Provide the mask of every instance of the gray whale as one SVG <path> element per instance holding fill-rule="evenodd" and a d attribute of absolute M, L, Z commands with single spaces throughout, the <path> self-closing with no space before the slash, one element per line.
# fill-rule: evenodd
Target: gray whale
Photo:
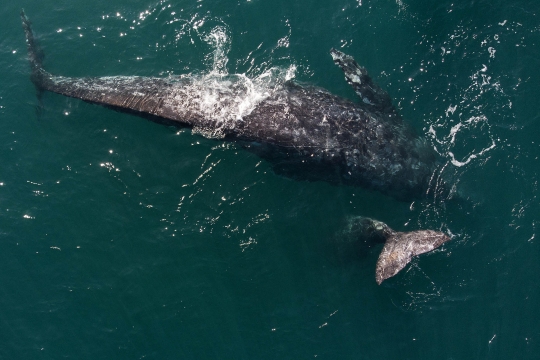
<path fill-rule="evenodd" d="M 264 87 L 258 86 L 242 75 L 206 77 L 192 74 L 166 78 L 127 76 L 113 76 L 94 78 L 79 78 L 56 76 L 44 70 L 42 63 L 42 54 L 34 38 L 29 21 L 22 10 L 21 15 L 27 42 L 32 81 L 40 91 L 48 91 L 158 120 L 192 128 L 192 132 L 208 137 L 239 142 L 273 164 L 276 171 L 295 178 L 362 186 L 380 191 L 400 199 L 407 199 L 419 196 L 427 190 L 429 180 L 436 168 L 435 155 L 423 138 L 418 136 L 400 117 L 387 93 L 374 83 L 365 69 L 359 66 L 353 58 L 335 49 L 330 50 L 333 60 L 343 71 L 348 82 L 362 100 L 357 103 L 338 97 L 319 87 L 301 85 L 288 81 Z M 413 256 L 432 250 L 450 239 L 445 234 L 428 230 L 405 233 L 395 232 L 382 223 L 369 219 L 364 222 L 366 229 L 387 240 L 377 266 L 376 279 L 379 284 L 385 279 L 394 275 L 409 262 Z"/>

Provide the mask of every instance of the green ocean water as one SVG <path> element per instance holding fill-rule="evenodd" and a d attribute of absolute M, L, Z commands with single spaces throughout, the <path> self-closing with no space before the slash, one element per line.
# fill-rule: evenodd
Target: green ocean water
<path fill-rule="evenodd" d="M 428 2 L 416 0 L 242 1 L 16 1 L 6 0 L 0 10 L 0 359 L 538 359 L 540 351 L 539 225 L 538 186 L 540 130 L 540 9 L 538 1 L 450 1 Z M 255 76 L 271 68 L 296 69 L 295 80 L 320 86 L 354 100 L 354 94 L 327 52 L 334 46 L 353 56 L 393 98 L 403 117 L 437 149 L 444 167 L 443 178 L 455 188 L 460 200 L 429 197 L 406 203 L 367 189 L 293 180 L 274 173 L 270 164 L 236 145 L 206 138 L 94 105 L 48 93 L 38 97 L 31 81 L 19 11 L 24 6 L 45 54 L 44 66 L 52 73 L 69 76 L 139 75 L 146 76 L 209 72 L 217 49 L 210 36 L 218 28 L 225 36 L 226 71 Z M 349 218 L 361 215 L 376 218 L 398 230 L 439 229 L 453 236 L 440 250 L 417 258 L 401 273 L 378 286 L 373 276 L 381 246 L 363 247 L 341 232 Z"/>

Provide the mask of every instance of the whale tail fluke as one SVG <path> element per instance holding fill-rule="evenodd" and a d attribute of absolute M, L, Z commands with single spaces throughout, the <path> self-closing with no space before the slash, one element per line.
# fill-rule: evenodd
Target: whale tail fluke
<path fill-rule="evenodd" d="M 407 265 L 412 259 L 415 256 L 432 251 L 440 246 L 444 243 L 450 240 L 449 236 L 441 232 L 430 230 L 420 230 L 408 232 L 392 232 L 387 238 L 381 254 L 379 256 L 376 267 L 376 281 L 379 285 L 385 280 L 395 275 Z"/>
<path fill-rule="evenodd" d="M 37 71 L 42 68 L 43 53 L 37 44 L 35 40 L 34 35 L 31 28 L 31 23 L 22 8 L 21 15 L 22 25 L 25 33 L 28 50 L 28 54 L 30 62 L 31 67 L 33 71 Z"/>
<path fill-rule="evenodd" d="M 379 243 L 384 242 L 384 247 L 378 258 L 375 277 L 376 281 L 379 285 L 385 280 L 395 275 L 407 265 L 411 261 L 413 257 L 433 250 L 450 240 L 450 237 L 442 232 L 430 230 L 421 230 L 406 232 L 397 232 L 384 223 L 367 217 L 355 217 L 350 220 L 346 231 L 353 233 L 365 243 Z"/>
<path fill-rule="evenodd" d="M 47 73 L 43 69 L 42 63 L 44 56 L 43 52 L 39 46 L 36 41 L 31 27 L 31 23 L 25 13 L 23 8 L 21 14 L 22 25 L 25 33 L 28 50 L 28 55 L 32 73 L 31 79 L 38 89 L 43 88 L 43 82 L 47 75 Z"/>

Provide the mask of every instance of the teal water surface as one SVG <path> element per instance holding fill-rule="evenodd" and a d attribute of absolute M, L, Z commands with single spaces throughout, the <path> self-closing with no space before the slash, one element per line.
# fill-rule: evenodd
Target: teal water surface
<path fill-rule="evenodd" d="M 0 162 L 0 359 L 537 359 L 540 348 L 539 238 L 538 176 L 540 149 L 540 21 L 537 1 L 452 1 L 386 0 L 284 1 L 280 0 L 194 1 L 7 1 L 0 9 Z M 220 50 L 226 71 L 256 76 L 272 68 L 294 71 L 296 81 L 311 83 L 353 100 L 354 94 L 327 52 L 334 46 L 355 57 L 393 98 L 405 120 L 429 139 L 444 164 L 443 178 L 454 187 L 460 200 L 432 197 L 405 203 L 366 189 L 292 180 L 275 174 L 269 164 L 238 146 L 190 134 L 190 130 L 169 127 L 47 92 L 38 97 L 31 81 L 19 11 L 24 6 L 45 54 L 44 66 L 52 73 L 69 76 L 139 75 L 146 76 L 209 72 Z M 340 231 L 349 218 L 360 215 L 373 217 L 398 230 L 426 228 L 445 230 L 453 239 L 441 249 L 414 260 L 402 273 L 378 286 L 373 275 L 380 247 L 361 247 Z M 211 35 L 219 31 L 225 41 L 218 47 Z"/>

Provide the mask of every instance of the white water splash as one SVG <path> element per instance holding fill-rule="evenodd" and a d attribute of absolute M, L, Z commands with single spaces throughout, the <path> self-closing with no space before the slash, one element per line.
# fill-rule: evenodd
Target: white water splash
<path fill-rule="evenodd" d="M 220 75 L 227 75 L 228 73 L 227 67 L 228 59 L 228 54 L 231 42 L 226 26 L 215 26 L 208 34 L 203 37 L 203 40 L 213 47 L 214 47 L 213 58 L 213 62 L 211 74 Z"/>
<path fill-rule="evenodd" d="M 483 156 L 497 146 L 494 138 L 491 133 L 491 129 L 487 117 L 482 115 L 483 116 L 474 116 L 453 126 L 450 130 L 448 134 L 441 139 L 437 136 L 437 132 L 433 125 L 431 125 L 428 132 L 436 142 L 446 148 L 446 154 L 452 164 L 457 167 L 465 166 L 475 159 Z M 472 151 L 460 160 L 456 159 L 454 152 L 454 149 L 464 145 L 456 140 L 457 135 L 464 135 L 463 138 L 472 138 L 487 137 L 491 142 L 481 149 L 476 151 Z"/>
<path fill-rule="evenodd" d="M 197 36 L 213 48 L 206 58 L 211 60 L 211 68 L 207 73 L 197 76 L 185 75 L 191 79 L 191 83 L 187 90 L 197 96 L 190 96 L 192 105 L 196 105 L 200 114 L 205 118 L 214 120 L 214 125 L 207 128 L 194 128 L 195 132 L 210 138 L 218 138 L 223 137 L 227 130 L 234 128 L 238 122 L 251 113 L 259 103 L 266 99 L 286 82 L 295 78 L 296 70 L 296 65 L 291 65 L 287 68 L 272 67 L 255 74 L 249 76 L 245 73 L 229 74 L 227 67 L 229 60 L 228 55 L 232 42 L 229 27 L 224 23 L 219 24 L 208 30 L 204 29 L 203 23 L 195 29 Z M 290 34 L 278 42 L 278 46 L 287 46 Z"/>
<path fill-rule="evenodd" d="M 206 122 L 194 128 L 193 131 L 208 138 L 222 138 L 256 108 L 258 104 L 269 97 L 277 90 L 281 88 L 286 81 L 294 77 L 295 67 L 291 65 L 288 69 L 272 68 L 255 77 L 251 78 L 244 74 L 237 74 L 225 75 L 212 69 L 209 73 L 201 75 L 188 75 L 180 76 L 180 79 L 188 79 L 187 83 L 173 89 L 171 95 L 165 101 L 169 107 L 175 108 L 177 113 L 181 114 L 187 111 L 186 116 L 197 113 L 199 118 L 208 120 Z"/>

